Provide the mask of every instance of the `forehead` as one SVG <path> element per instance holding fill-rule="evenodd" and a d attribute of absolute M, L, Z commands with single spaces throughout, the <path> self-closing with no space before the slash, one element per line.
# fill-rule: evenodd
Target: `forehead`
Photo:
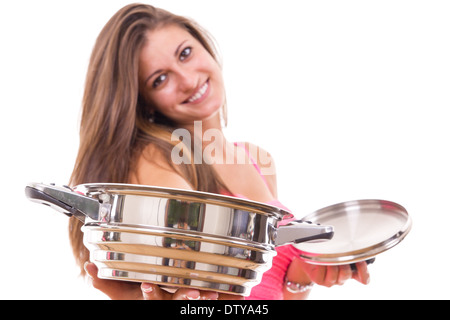
<path fill-rule="evenodd" d="M 168 50 L 172 49 L 176 49 L 181 42 L 188 40 L 196 40 L 186 29 L 176 25 L 169 25 L 156 28 L 157 29 L 147 31 L 146 36 L 146 41 L 142 51 L 149 53 Z"/>
<path fill-rule="evenodd" d="M 146 32 L 146 40 L 141 50 L 139 57 L 139 77 L 146 77 L 156 69 L 164 68 L 166 64 L 171 62 L 175 58 L 175 54 L 180 45 L 186 42 L 190 42 L 191 43 L 197 40 L 185 29 L 176 25 L 166 25 Z"/>

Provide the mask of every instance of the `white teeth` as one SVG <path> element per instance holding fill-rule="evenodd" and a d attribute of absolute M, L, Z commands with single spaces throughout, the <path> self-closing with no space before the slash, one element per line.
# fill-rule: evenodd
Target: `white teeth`
<path fill-rule="evenodd" d="M 203 95 L 206 91 L 208 87 L 208 82 L 206 82 L 198 91 L 197 93 L 190 98 L 189 97 L 188 102 L 193 102 L 197 100 L 203 96 Z"/>

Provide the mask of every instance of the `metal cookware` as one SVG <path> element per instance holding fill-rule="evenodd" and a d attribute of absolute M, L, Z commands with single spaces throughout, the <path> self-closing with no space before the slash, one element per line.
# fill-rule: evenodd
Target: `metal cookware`
<path fill-rule="evenodd" d="M 357 200 L 336 204 L 319 210 L 308 215 L 303 218 L 314 223 L 327 224 L 334 226 L 334 237 L 326 243 L 302 243 L 294 245 L 301 250 L 300 256 L 307 261 L 314 264 L 332 265 L 347 264 L 365 260 L 372 263 L 375 256 L 391 248 L 401 242 L 411 230 L 412 220 L 405 208 L 394 202 L 383 200 Z"/>
<path fill-rule="evenodd" d="M 275 247 L 279 245 L 309 241 L 329 240 L 333 235 L 333 227 L 302 221 L 294 221 L 287 225 L 278 227 L 278 223 L 290 213 L 277 207 L 238 198 L 202 192 L 126 184 L 84 184 L 73 188 L 31 182 L 25 189 L 26 195 L 30 200 L 47 205 L 67 215 L 76 217 L 84 223 L 82 228 L 84 245 L 90 250 L 90 259 L 98 266 L 100 278 L 144 282 L 151 282 L 173 287 L 193 287 L 233 294 L 248 295 L 252 287 L 260 282 L 262 274 L 271 267 L 272 259 L 276 254 Z"/>

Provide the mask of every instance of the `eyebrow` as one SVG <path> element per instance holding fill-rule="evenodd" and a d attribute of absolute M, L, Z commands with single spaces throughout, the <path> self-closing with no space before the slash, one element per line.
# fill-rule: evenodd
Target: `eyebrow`
<path fill-rule="evenodd" d="M 179 54 L 179 52 L 185 42 L 189 41 L 187 40 L 185 40 L 179 44 L 176 49 L 174 55 L 175 59 Z M 147 83 L 154 75 L 159 73 L 163 71 L 160 69 L 157 70 L 147 77 L 144 83 L 144 84 L 148 84 Z"/>

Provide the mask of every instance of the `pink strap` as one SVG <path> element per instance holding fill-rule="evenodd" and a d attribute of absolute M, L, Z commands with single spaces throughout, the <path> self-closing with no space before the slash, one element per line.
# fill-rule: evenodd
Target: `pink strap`
<path fill-rule="evenodd" d="M 240 143 L 236 142 L 233 144 L 244 149 L 246 153 L 253 165 L 256 169 L 264 181 L 267 187 L 268 185 L 268 183 L 260 168 L 257 163 L 257 162 L 243 143 Z"/>

